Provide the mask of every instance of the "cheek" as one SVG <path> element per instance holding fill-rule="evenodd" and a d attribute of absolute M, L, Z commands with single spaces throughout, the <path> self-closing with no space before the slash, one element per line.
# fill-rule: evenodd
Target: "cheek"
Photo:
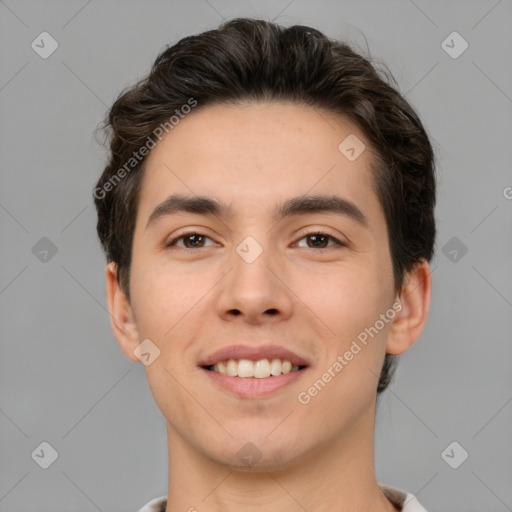
<path fill-rule="evenodd" d="M 345 339 L 349 336 L 355 336 L 363 329 L 372 325 L 391 304 L 391 282 L 389 278 L 378 265 L 365 261 L 360 264 L 335 272 L 330 273 L 323 286 L 312 287 L 308 293 L 312 303 L 316 304 L 321 318 L 325 315 L 326 320 L 339 337 Z"/>
<path fill-rule="evenodd" d="M 188 315 L 192 312 L 198 301 L 204 294 L 206 285 L 199 275 L 184 274 L 177 269 L 167 268 L 163 265 L 139 264 L 132 277 L 132 301 L 140 335 L 159 340 L 163 342 L 172 337 L 186 324 Z"/>
<path fill-rule="evenodd" d="M 392 310 L 392 277 L 386 269 L 386 265 L 375 260 L 371 261 L 361 259 L 361 263 L 339 272 L 332 272 L 323 289 L 317 288 L 309 292 L 311 300 L 317 304 L 314 309 L 331 331 L 325 340 L 325 353 L 314 379 L 329 380 L 330 376 L 324 373 L 329 371 L 336 376 L 329 385 L 330 392 L 322 393 L 322 402 L 330 395 L 342 401 L 349 396 L 365 396 L 369 399 L 374 394 L 385 353 L 385 344 L 390 326 L 391 314 L 382 321 L 380 316 Z M 342 359 L 340 364 L 339 355 Z"/>

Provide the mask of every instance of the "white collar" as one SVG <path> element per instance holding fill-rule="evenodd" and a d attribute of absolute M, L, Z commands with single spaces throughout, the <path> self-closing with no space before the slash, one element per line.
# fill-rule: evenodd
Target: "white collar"
<path fill-rule="evenodd" d="M 421 505 L 413 494 L 407 492 L 387 485 L 379 484 L 380 488 L 385 495 L 394 505 L 398 507 L 404 512 L 427 512 L 425 508 Z M 150 501 L 137 512 L 165 512 L 167 501 L 167 496 L 161 496 L 163 497 L 156 498 Z"/>

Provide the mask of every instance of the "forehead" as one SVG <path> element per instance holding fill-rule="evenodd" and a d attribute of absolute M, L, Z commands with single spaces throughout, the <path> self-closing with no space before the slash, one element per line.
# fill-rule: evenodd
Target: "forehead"
<path fill-rule="evenodd" d="M 245 103 L 238 105 L 220 105 L 200 107 L 180 121 L 151 151 L 146 159 L 139 201 L 139 216 L 147 220 L 153 208 L 172 193 L 215 197 L 224 202 L 232 205 L 237 214 L 249 213 L 259 206 L 302 195 L 340 194 L 368 209 L 379 207 L 374 188 L 374 181 L 371 169 L 373 155 L 363 133 L 347 119 L 306 106 L 286 103 Z"/>

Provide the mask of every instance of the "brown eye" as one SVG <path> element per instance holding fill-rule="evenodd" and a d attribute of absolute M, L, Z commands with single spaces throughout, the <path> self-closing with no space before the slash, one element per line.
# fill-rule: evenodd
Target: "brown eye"
<path fill-rule="evenodd" d="M 326 248 L 330 237 L 324 235 L 318 234 L 314 234 L 312 235 L 308 235 L 306 238 L 311 241 L 312 241 L 312 247 L 319 248 Z"/>
<path fill-rule="evenodd" d="M 188 248 L 202 247 L 204 243 L 204 238 L 202 235 L 194 234 L 192 235 L 188 235 L 184 237 L 183 238 L 185 246 Z M 188 246 L 187 241 L 189 242 L 191 247 Z"/>
<path fill-rule="evenodd" d="M 166 247 L 177 246 L 185 249 L 189 249 L 193 250 L 197 248 L 201 248 L 205 247 L 205 240 L 212 240 L 208 237 L 199 233 L 187 233 L 174 239 L 166 245 Z M 178 245 L 178 242 L 183 240 L 183 245 Z"/>
<path fill-rule="evenodd" d="M 308 239 L 307 248 L 327 249 L 338 246 L 347 246 L 334 237 L 326 233 L 318 232 L 314 232 L 304 235 L 300 240 Z M 333 242 L 330 246 L 328 245 L 329 241 Z"/>

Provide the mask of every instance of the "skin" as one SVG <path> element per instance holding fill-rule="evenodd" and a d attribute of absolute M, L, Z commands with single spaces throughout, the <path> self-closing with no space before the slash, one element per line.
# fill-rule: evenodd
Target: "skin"
<path fill-rule="evenodd" d="M 169 493 L 167 512 L 191 510 L 210 511 L 396 511 L 377 485 L 374 463 L 374 429 L 377 383 L 385 353 L 402 354 L 419 338 L 427 318 L 431 292 L 430 269 L 424 260 L 407 276 L 401 291 L 395 294 L 386 222 L 371 176 L 372 153 L 364 134 L 346 119 L 304 106 L 280 103 L 210 106 L 187 115 L 151 152 L 146 161 L 135 228 L 130 283 L 131 303 L 118 283 L 115 262 L 106 267 L 107 297 L 115 337 L 127 358 L 139 362 L 133 351 L 147 337 L 160 349 L 160 356 L 145 368 L 152 394 L 167 422 L 169 461 Z M 219 348 L 238 343 L 283 345 L 309 360 L 310 365 L 299 379 L 269 397 L 257 400 L 237 397 L 213 385 L 197 363 Z M 349 217 L 331 213 L 310 213 L 274 222 L 270 214 L 275 205 L 293 196 L 335 193 L 355 203 L 368 219 L 368 229 Z M 172 193 L 213 196 L 231 205 L 236 215 L 231 219 L 188 213 L 162 218 L 145 229 L 152 210 Z M 403 308 L 306 406 L 298 402 L 297 395 L 306 390 L 345 352 L 359 333 L 376 322 L 399 298 Z M 366 144 L 366 150 L 352 163 L 337 148 L 350 133 Z M 234 250 L 249 235 L 263 247 L 263 253 L 250 265 Z M 309 235 L 321 230 L 348 245 L 318 249 Z M 236 454 L 250 441 L 262 457 L 250 468 Z M 207 237 L 195 248 L 189 237 L 166 249 L 165 243 L 190 231 Z"/>

